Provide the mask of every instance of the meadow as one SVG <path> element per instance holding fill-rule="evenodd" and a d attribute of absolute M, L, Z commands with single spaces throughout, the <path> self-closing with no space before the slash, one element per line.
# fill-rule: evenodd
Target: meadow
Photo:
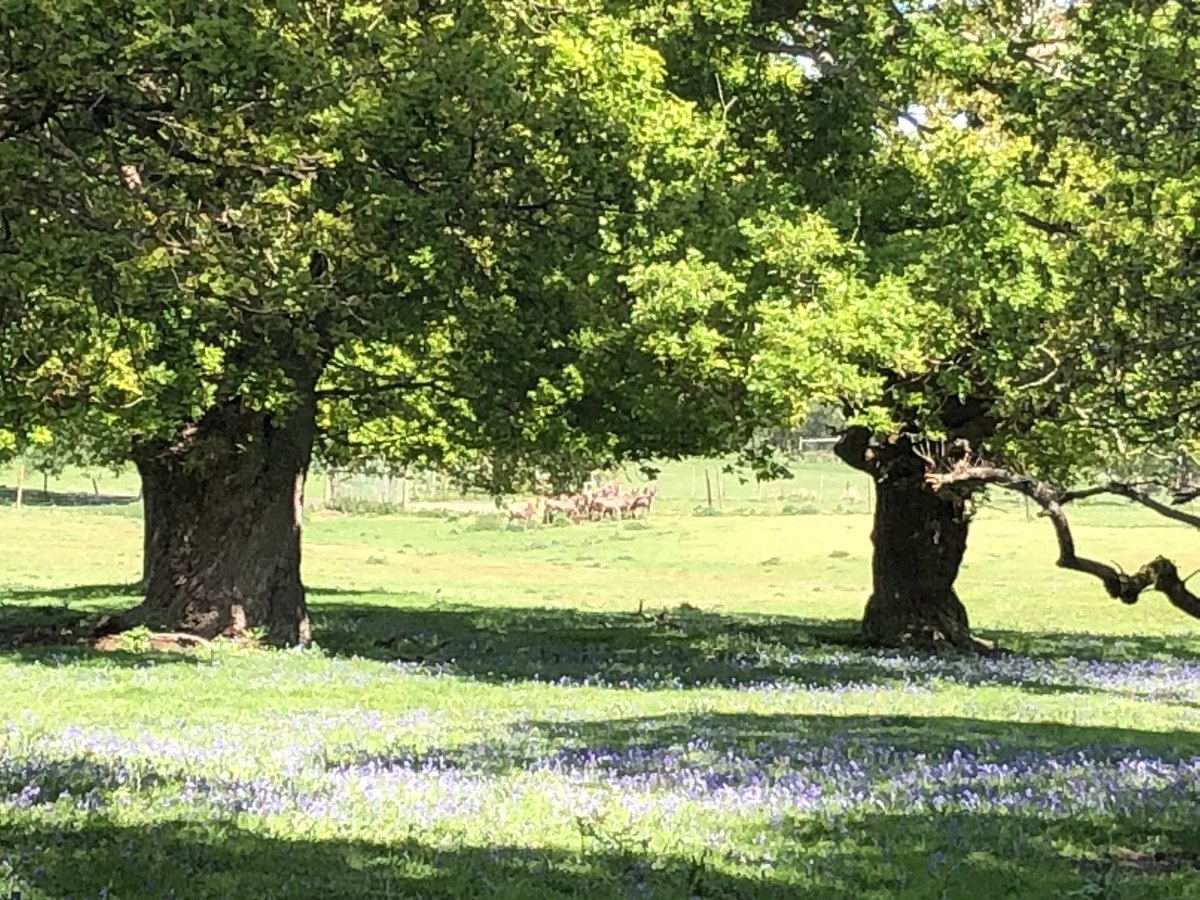
<path fill-rule="evenodd" d="M 304 650 L 268 651 L 230 644 L 188 653 L 155 653 L 134 633 L 115 652 L 43 637 L 135 603 L 141 537 L 137 503 L 44 504 L 0 511 L 0 897 L 143 897 L 868 898 L 1200 897 L 1200 628 L 1155 594 L 1129 608 L 1105 597 L 1095 581 L 1056 569 L 1049 525 L 1003 497 L 980 509 L 959 586 L 977 631 L 1009 651 L 994 657 L 927 657 L 869 650 L 855 643 L 857 619 L 869 588 L 869 502 L 839 503 L 845 470 L 813 462 L 793 482 L 762 488 L 727 477 L 711 510 L 696 465 L 663 472 L 663 501 L 648 520 L 508 530 L 501 516 L 448 513 L 365 515 L 309 510 L 304 561 L 317 645 Z M 1175 557 L 1185 573 L 1200 566 L 1199 536 L 1122 503 L 1094 502 L 1073 511 L 1080 552 L 1134 567 L 1161 552 Z M 99 486 L 104 494 L 129 490 L 128 477 Z"/>

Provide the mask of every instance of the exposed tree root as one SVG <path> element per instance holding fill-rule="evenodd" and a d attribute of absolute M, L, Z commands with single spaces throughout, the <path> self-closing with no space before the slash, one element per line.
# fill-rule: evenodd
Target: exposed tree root
<path fill-rule="evenodd" d="M 1002 656 L 1007 652 L 993 642 L 982 639 L 968 633 L 964 638 L 952 639 L 934 628 L 924 628 L 905 632 L 896 640 L 870 643 L 871 646 L 935 654 L 973 654 L 985 656 Z"/>
<path fill-rule="evenodd" d="M 198 636 L 181 632 L 173 633 L 151 633 L 142 638 L 147 649 L 159 652 L 177 652 L 198 649 L 211 649 L 212 642 Z M 94 649 L 106 652 L 129 650 L 129 641 L 118 634 L 108 634 L 96 638 L 90 643 Z"/>
<path fill-rule="evenodd" d="M 128 650 L 132 640 L 126 633 L 137 628 L 145 628 L 144 623 L 126 613 L 119 616 L 103 616 L 92 631 L 89 642 L 93 648 L 104 651 Z M 167 652 L 197 649 L 212 649 L 213 641 L 203 636 L 188 632 L 147 631 L 139 635 L 136 642 L 151 650 Z M 251 637 L 244 627 L 231 626 L 216 637 L 237 641 L 245 645 L 256 646 L 260 643 Z"/>
<path fill-rule="evenodd" d="M 192 634 L 179 632 L 153 632 L 141 634 L 135 642 L 117 631 L 94 630 L 89 634 L 87 627 L 27 626 L 0 629 L 0 649 L 14 649 L 26 647 L 85 646 L 104 652 L 128 650 L 132 647 L 161 652 L 174 652 L 212 648 L 212 642 Z"/>

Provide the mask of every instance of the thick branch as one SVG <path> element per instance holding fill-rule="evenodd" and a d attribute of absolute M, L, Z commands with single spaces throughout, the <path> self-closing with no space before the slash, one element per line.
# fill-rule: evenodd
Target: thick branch
<path fill-rule="evenodd" d="M 1068 491 L 1061 492 L 1059 495 L 1059 502 L 1063 505 L 1079 500 L 1085 499 L 1102 494 L 1110 493 L 1110 485 L 1095 485 L 1090 487 Z"/>
<path fill-rule="evenodd" d="M 1143 591 L 1150 587 L 1166 595 L 1170 602 L 1189 615 L 1200 619 L 1200 600 L 1187 589 L 1184 580 L 1180 579 L 1175 564 L 1160 555 L 1131 575 L 1113 566 L 1077 555 L 1069 524 L 1062 508 L 1064 502 L 1104 492 L 1117 493 L 1135 499 L 1131 494 L 1149 498 L 1127 485 L 1108 485 L 1101 489 L 1089 489 L 1066 494 L 1043 482 L 999 467 L 983 466 L 962 467 L 948 473 L 928 473 L 925 480 L 936 490 L 964 484 L 992 484 L 1023 494 L 1036 502 L 1053 524 L 1059 547 L 1059 558 L 1057 563 L 1060 567 L 1089 574 L 1100 579 L 1109 595 L 1127 604 L 1136 603 Z"/>
<path fill-rule="evenodd" d="M 1200 618 L 1200 600 L 1187 589 L 1185 579 L 1180 579 L 1175 563 L 1164 557 L 1160 556 L 1143 566 L 1135 577 L 1143 577 L 1159 591 L 1168 597 L 1170 602 L 1182 611 L 1193 617 Z"/>
<path fill-rule="evenodd" d="M 873 476 L 878 472 L 878 461 L 870 445 L 871 433 L 869 429 L 858 426 L 847 428 L 832 449 L 836 456 L 851 467 Z"/>
<path fill-rule="evenodd" d="M 1108 491 L 1140 504 L 1166 518 L 1200 528 L 1200 516 L 1190 514 L 1158 501 L 1144 492 L 1137 489 L 1131 484 L 1113 482 L 1106 487 Z"/>
<path fill-rule="evenodd" d="M 751 48 L 766 53 L 783 55 L 811 60 L 821 74 L 829 74 L 840 69 L 827 49 L 814 45 L 802 44 L 798 42 L 777 40 L 763 36 L 755 35 L 750 38 Z"/>
<path fill-rule="evenodd" d="M 1079 237 L 1079 230 L 1075 224 L 1068 222 L 1053 222 L 1043 219 L 1025 211 L 1017 210 L 1014 214 L 1029 226 L 1048 234 L 1075 237 Z"/>
<path fill-rule="evenodd" d="M 964 212 L 955 214 L 935 215 L 926 218 L 916 217 L 911 217 L 892 222 L 886 221 L 875 222 L 870 225 L 869 230 L 873 233 L 888 235 L 904 234 L 910 232 L 922 232 L 958 226 L 967 221 L 967 216 Z M 921 126 L 929 130 L 928 126 Z"/>

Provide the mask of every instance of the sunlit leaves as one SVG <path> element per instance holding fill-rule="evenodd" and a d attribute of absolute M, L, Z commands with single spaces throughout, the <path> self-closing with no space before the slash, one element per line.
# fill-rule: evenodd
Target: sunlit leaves
<path fill-rule="evenodd" d="M 71 421 L 131 438 L 168 433 L 221 397 L 285 414 L 307 390 L 323 399 L 321 451 L 338 460 L 377 452 L 390 463 L 506 456 L 505 477 L 555 459 L 711 451 L 740 443 L 758 426 L 800 416 L 812 400 L 833 403 L 874 426 L 940 433 L 944 398 L 984 397 L 998 425 L 995 450 L 1061 468 L 1061 443 L 1092 447 L 1070 424 L 1091 428 L 1114 377 L 1144 414 L 1169 419 L 1171 388 L 1189 378 L 1199 190 L 1189 133 L 1194 75 L 1184 4 L 1087 3 L 1067 17 L 1052 4 L 1020 11 L 988 4 L 773 4 L 726 0 L 617 7 L 587 0 L 548 6 L 481 0 L 421 13 L 407 4 L 136 3 L 9 4 L 0 8 L 3 66 L 0 168 L 9 173 L 7 290 L 0 337 L 15 373 L 0 401 L 6 427 Z M 1161 364 L 1151 365 L 1138 342 L 1155 340 Z"/>

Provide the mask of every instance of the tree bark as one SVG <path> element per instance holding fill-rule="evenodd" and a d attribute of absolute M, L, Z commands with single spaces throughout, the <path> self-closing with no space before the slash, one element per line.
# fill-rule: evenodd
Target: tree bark
<path fill-rule="evenodd" d="M 835 450 L 844 461 L 874 476 L 876 489 L 872 568 L 873 588 L 862 620 L 864 638 L 875 645 L 939 649 L 947 647 L 977 649 L 983 646 L 971 636 L 968 615 L 954 588 L 967 543 L 970 509 L 967 492 L 935 492 L 926 481 L 927 462 L 905 437 L 895 437 L 882 444 L 872 444 L 867 433 L 850 431 Z"/>
<path fill-rule="evenodd" d="M 173 440 L 150 442 L 139 447 L 134 458 L 142 478 L 144 509 L 144 602 L 118 618 L 107 630 L 124 630 L 141 624 L 159 630 L 181 631 L 207 638 L 262 628 L 271 644 L 305 644 L 311 637 L 300 571 L 303 488 L 315 431 L 315 403 L 310 397 L 284 417 L 247 408 L 238 400 L 221 403 L 178 432 Z"/>
<path fill-rule="evenodd" d="M 965 500 L 957 497 L 947 498 L 934 493 L 923 481 L 924 468 L 919 459 L 916 466 L 893 464 L 878 482 L 873 539 L 873 590 L 863 617 L 863 635 L 872 643 L 887 646 L 913 646 L 932 650 L 942 646 L 975 647 L 966 610 L 956 594 L 954 586 L 966 548 L 969 519 Z"/>

